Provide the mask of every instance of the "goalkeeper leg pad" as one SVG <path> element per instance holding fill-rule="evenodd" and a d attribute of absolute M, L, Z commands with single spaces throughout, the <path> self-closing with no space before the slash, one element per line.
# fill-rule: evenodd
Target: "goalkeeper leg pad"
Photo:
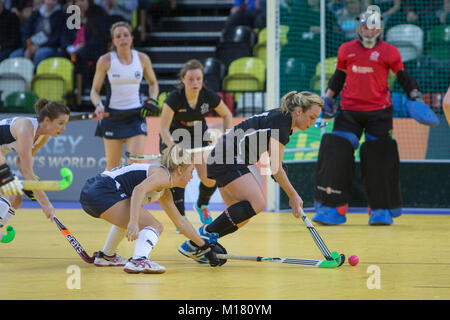
<path fill-rule="evenodd" d="M 328 207 L 336 207 L 345 206 L 349 200 L 352 184 L 355 167 L 354 154 L 354 149 L 351 143 L 346 139 L 340 136 L 333 134 L 324 134 L 322 138 L 315 173 L 315 191 L 314 198 L 316 202 Z"/>
<path fill-rule="evenodd" d="M 399 155 L 396 141 L 391 139 L 382 139 L 373 141 L 367 141 L 363 143 L 360 150 L 362 183 L 365 189 L 369 206 L 372 210 L 383 209 L 389 209 L 394 217 L 401 215 L 401 193 L 399 177 Z"/>

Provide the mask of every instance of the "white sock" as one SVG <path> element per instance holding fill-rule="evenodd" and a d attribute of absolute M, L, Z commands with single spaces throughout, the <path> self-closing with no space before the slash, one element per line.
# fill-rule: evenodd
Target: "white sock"
<path fill-rule="evenodd" d="M 4 226 L 15 214 L 15 210 L 14 209 L 6 198 L 0 197 L 0 228 Z"/>
<path fill-rule="evenodd" d="M 133 259 L 137 259 L 141 257 L 145 257 L 148 258 L 151 251 L 157 243 L 159 238 L 159 234 L 157 230 L 152 227 L 148 226 L 139 232 L 139 235 L 137 239 L 134 252 Z"/>
<path fill-rule="evenodd" d="M 114 255 L 119 244 L 126 234 L 126 229 L 121 228 L 115 225 L 112 225 L 112 226 L 103 249 L 104 250 L 102 250 L 104 254 L 110 256 Z"/>

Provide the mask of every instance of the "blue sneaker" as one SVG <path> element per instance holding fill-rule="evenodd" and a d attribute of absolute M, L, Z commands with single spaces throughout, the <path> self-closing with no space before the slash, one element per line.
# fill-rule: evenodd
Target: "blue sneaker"
<path fill-rule="evenodd" d="M 203 205 L 200 207 L 199 208 L 195 202 L 194 207 L 195 211 L 199 214 L 199 217 L 202 224 L 209 224 L 212 222 L 212 218 L 209 214 L 207 205 Z"/>
<path fill-rule="evenodd" d="M 369 225 L 392 225 L 393 223 L 392 215 L 389 209 L 371 209 L 370 212 Z"/>
<path fill-rule="evenodd" d="M 215 233 L 211 233 L 207 231 L 206 230 L 206 225 L 203 225 L 205 226 L 200 227 L 197 231 L 203 240 L 205 240 L 209 242 L 209 243 L 213 243 L 217 242 L 218 238 L 219 238 L 219 234 Z"/>
<path fill-rule="evenodd" d="M 333 207 L 324 206 L 318 202 L 314 202 L 316 213 L 312 219 L 313 222 L 316 222 L 325 225 L 337 225 L 342 224 L 346 222 L 346 218 L 345 214 L 339 214 L 338 209 L 339 208 Z"/>
<path fill-rule="evenodd" d="M 178 249 L 179 252 L 185 256 L 194 260 L 199 263 L 204 264 L 208 263 L 208 259 L 204 256 L 200 257 L 196 255 L 197 250 L 198 252 L 198 247 L 191 244 L 190 240 L 186 240 Z"/>

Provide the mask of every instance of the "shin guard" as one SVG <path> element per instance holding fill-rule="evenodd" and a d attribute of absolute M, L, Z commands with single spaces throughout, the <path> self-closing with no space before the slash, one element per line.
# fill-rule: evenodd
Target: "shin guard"
<path fill-rule="evenodd" d="M 314 197 L 317 202 L 325 206 L 336 207 L 346 205 L 349 201 L 353 177 L 355 168 L 354 155 L 354 150 L 352 145 L 346 138 L 332 134 L 324 134 L 321 141 L 315 173 L 315 193 Z"/>
<path fill-rule="evenodd" d="M 401 207 L 401 192 L 399 178 L 399 155 L 396 141 L 391 139 L 385 139 L 383 140 L 367 141 L 363 143 L 360 150 L 361 166 L 362 182 L 365 189 L 369 206 L 372 210 L 377 209 L 396 209 Z"/>

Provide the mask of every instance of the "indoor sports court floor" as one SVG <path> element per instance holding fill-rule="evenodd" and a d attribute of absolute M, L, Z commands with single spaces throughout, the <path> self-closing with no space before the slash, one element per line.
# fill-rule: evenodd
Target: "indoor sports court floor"
<path fill-rule="evenodd" d="M 16 238 L 8 244 L 0 244 L 0 300 L 98 299 L 107 300 L 274 300 L 342 299 L 347 300 L 411 299 L 438 300 L 450 299 L 450 251 L 448 231 L 450 214 L 407 214 L 395 220 L 394 226 L 372 227 L 367 226 L 368 215 L 361 213 L 350 213 L 346 225 L 341 226 L 317 226 L 317 230 L 331 251 L 335 250 L 348 256 L 355 254 L 359 256 L 360 263 L 353 267 L 346 262 L 342 267 L 335 269 L 323 269 L 266 262 L 228 261 L 223 267 L 215 268 L 198 264 L 178 253 L 177 248 L 186 239 L 175 232 L 175 228 L 163 212 L 158 210 L 152 212 L 166 227 L 150 258 L 167 267 L 167 273 L 160 275 L 127 274 L 120 268 L 100 268 L 84 263 L 54 225 L 48 221 L 40 209 L 20 209 L 11 223 L 16 231 Z M 225 237 L 220 241 L 231 254 L 317 259 L 323 259 L 310 234 L 301 220 L 297 220 L 289 213 L 279 213 L 263 212 L 235 234 Z M 74 235 L 89 254 L 102 248 L 110 227 L 106 222 L 92 218 L 78 209 L 57 209 L 56 215 Z M 119 245 L 119 254 L 128 258 L 133 253 L 133 244 L 125 240 Z M 199 227 L 198 218 L 193 211 L 187 211 L 188 219 Z"/>

